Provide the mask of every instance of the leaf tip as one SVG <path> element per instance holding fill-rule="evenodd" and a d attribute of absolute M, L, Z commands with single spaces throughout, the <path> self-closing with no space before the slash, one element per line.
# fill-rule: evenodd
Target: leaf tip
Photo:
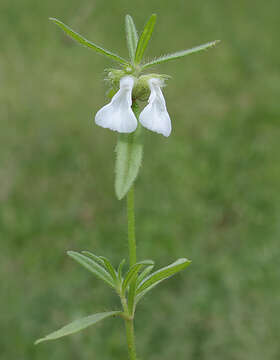
<path fill-rule="evenodd" d="M 117 200 L 121 201 L 124 197 L 124 195 L 120 194 L 116 194 Z"/>
<path fill-rule="evenodd" d="M 123 199 L 124 195 L 125 194 L 118 193 L 118 191 L 116 191 L 116 196 L 118 201 L 119 199 L 119 201 Z"/>
<path fill-rule="evenodd" d="M 221 40 L 215 40 L 214 42 L 213 40 L 213 45 L 211 46 L 215 46 L 221 42 Z"/>
<path fill-rule="evenodd" d="M 66 254 L 71 257 L 76 253 L 73 251 L 67 251 Z"/>
<path fill-rule="evenodd" d="M 122 200 L 125 196 L 127 193 L 129 189 L 124 189 L 119 185 L 117 181 L 115 181 L 115 193 L 117 200 Z"/>
<path fill-rule="evenodd" d="M 141 262 L 143 265 L 154 265 L 155 263 L 153 260 L 149 259 L 145 260 Z"/>
<path fill-rule="evenodd" d="M 44 341 L 44 338 L 39 338 L 41 339 L 37 339 L 34 343 L 35 346 Z"/>

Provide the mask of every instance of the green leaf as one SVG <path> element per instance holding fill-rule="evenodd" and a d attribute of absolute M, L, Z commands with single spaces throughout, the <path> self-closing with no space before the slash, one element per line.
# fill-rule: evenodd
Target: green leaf
<path fill-rule="evenodd" d="M 135 264 L 128 272 L 126 275 L 122 284 L 122 293 L 124 294 L 126 289 L 132 281 L 136 279 L 138 272 L 141 268 L 144 265 L 140 264 Z"/>
<path fill-rule="evenodd" d="M 116 167 L 115 174 L 116 172 L 115 183 L 115 190 L 117 198 L 120 200 L 125 196 L 136 179 L 141 165 L 142 160 L 143 148 L 140 135 L 141 129 L 139 124 L 138 127 L 134 133 L 128 134 L 120 134 L 118 138 L 116 149 Z"/>
<path fill-rule="evenodd" d="M 128 292 L 127 301 L 128 309 L 130 314 L 133 315 L 135 310 L 136 303 L 135 302 L 136 288 L 136 284 L 135 277 L 134 277 L 130 284 Z"/>
<path fill-rule="evenodd" d="M 155 263 L 151 260 L 144 260 L 133 265 L 129 270 L 126 275 L 122 284 L 122 293 L 124 296 L 127 288 L 128 288 L 127 304 L 129 312 L 132 316 L 134 313 L 136 304 L 134 300 L 135 299 L 137 284 L 137 278 L 139 270 L 144 266 L 145 266 L 153 264 Z"/>
<path fill-rule="evenodd" d="M 213 47 L 218 43 L 221 41 L 217 40 L 215 41 L 209 42 L 205 44 L 198 46 L 194 47 L 190 49 L 179 51 L 175 53 L 162 56 L 153 60 L 153 61 L 147 63 L 142 66 L 142 70 L 152 66 L 155 65 L 160 64 L 165 62 L 183 57 L 188 55 L 191 54 Z"/>
<path fill-rule="evenodd" d="M 142 59 L 147 46 L 152 34 L 156 20 L 156 14 L 152 14 L 152 15 L 146 24 L 142 33 L 140 37 L 138 42 L 136 51 L 135 56 L 135 61 L 138 65 L 140 63 Z"/>
<path fill-rule="evenodd" d="M 137 279 L 137 283 L 136 281 L 137 286 L 141 283 L 144 278 L 149 275 L 149 274 L 152 270 L 154 267 L 154 265 L 150 265 L 152 266 L 149 266 L 142 271 L 139 275 Z"/>
<path fill-rule="evenodd" d="M 122 286 L 122 292 L 124 293 L 126 289 L 130 284 L 137 276 L 138 272 L 143 266 L 148 265 L 152 265 L 155 263 L 151 260 L 144 260 L 133 265 L 129 270 L 124 279 Z"/>
<path fill-rule="evenodd" d="M 118 268 L 118 272 L 117 270 L 118 274 L 118 278 L 120 283 L 122 282 L 122 271 L 125 261 L 125 259 L 123 259 L 119 265 Z"/>
<path fill-rule="evenodd" d="M 77 252 L 72 251 L 68 251 L 67 254 L 95 275 L 102 280 L 108 284 L 115 289 L 115 285 L 113 280 L 111 276 L 105 269 L 92 259 Z"/>
<path fill-rule="evenodd" d="M 68 26 L 59 20 L 54 18 L 49 18 L 49 20 L 53 21 L 55 24 L 62 28 L 65 33 L 72 38 L 81 44 L 94 50 L 98 53 L 108 57 L 113 60 L 127 66 L 128 65 L 129 65 L 128 61 L 127 61 L 118 55 L 111 52 L 101 47 L 86 39 L 82 36 L 73 30 Z"/>
<path fill-rule="evenodd" d="M 88 251 L 81 251 L 82 254 L 86 255 L 86 256 L 91 258 L 98 263 L 103 266 L 104 266 L 104 261 L 98 256 Z"/>
<path fill-rule="evenodd" d="M 102 259 L 108 271 L 111 275 L 114 281 L 116 281 L 117 278 L 115 269 L 113 267 L 107 258 L 106 258 L 102 256 L 100 258 Z"/>
<path fill-rule="evenodd" d="M 79 319 L 44 337 L 45 338 L 38 339 L 35 343 L 35 345 L 45 341 L 54 340 L 65 336 L 70 335 L 86 328 L 104 319 L 109 317 L 116 316 L 122 313 L 121 311 L 112 311 L 110 312 L 105 312 L 92 315 Z"/>
<path fill-rule="evenodd" d="M 138 41 L 138 37 L 137 30 L 135 26 L 134 22 L 131 16 L 130 15 L 126 15 L 125 20 L 126 37 L 127 41 L 127 45 L 131 61 L 134 62 L 134 59 Z"/>
<path fill-rule="evenodd" d="M 176 261 L 168 266 L 162 268 L 146 277 L 138 286 L 136 293 L 137 294 L 136 299 L 137 302 L 149 291 L 154 287 L 164 280 L 172 276 L 178 272 L 184 269 L 189 265 L 190 265 L 191 261 L 185 258 L 181 258 Z"/>

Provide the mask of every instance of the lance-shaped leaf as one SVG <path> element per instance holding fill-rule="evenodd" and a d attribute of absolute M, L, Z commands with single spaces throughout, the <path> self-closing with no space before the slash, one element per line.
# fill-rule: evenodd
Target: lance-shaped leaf
<path fill-rule="evenodd" d="M 113 311 L 109 312 L 105 312 L 92 315 L 76 320 L 75 321 L 48 335 L 43 338 L 39 339 L 35 342 L 35 345 L 45 341 L 53 340 L 69 335 L 73 334 L 90 326 L 104 319 L 109 317 L 116 316 L 122 313 L 121 311 Z"/>
<path fill-rule="evenodd" d="M 164 280 L 172 276 L 182 270 L 186 268 L 191 262 L 191 261 L 185 258 L 181 258 L 176 261 L 168 266 L 162 268 L 146 277 L 138 286 L 136 293 L 137 294 L 136 298 L 136 302 L 137 302 L 149 291 L 154 287 Z"/>
<path fill-rule="evenodd" d="M 88 40 L 73 30 L 68 26 L 59 20 L 54 18 L 48 18 L 56 24 L 61 28 L 62 28 L 65 33 L 72 38 L 81 44 L 92 49 L 96 51 L 96 52 L 124 65 L 129 65 L 128 61 L 124 59 L 118 55 L 113 53 L 112 52 L 101 47 Z"/>
<path fill-rule="evenodd" d="M 138 64 L 140 63 L 142 59 L 147 46 L 153 32 L 154 26 L 156 22 L 156 14 L 152 14 L 152 15 L 146 24 L 142 33 L 138 41 L 137 47 L 135 55 L 135 63 Z"/>
<path fill-rule="evenodd" d="M 138 37 L 137 30 L 135 26 L 134 22 L 131 16 L 130 15 L 126 15 L 125 20 L 126 37 L 127 41 L 127 45 L 131 61 L 134 62 L 134 59 L 138 41 Z"/>
<path fill-rule="evenodd" d="M 221 41 L 217 40 L 215 41 L 209 42 L 205 44 L 198 46 L 185 50 L 179 51 L 172 54 L 165 55 L 155 59 L 154 60 L 147 63 L 142 66 L 142 70 L 152 66 L 155 65 L 163 63 L 168 61 L 177 59 L 203 50 L 213 47 L 218 43 Z"/>
<path fill-rule="evenodd" d="M 114 267 L 113 267 L 108 259 L 102 256 L 100 258 L 102 259 L 106 268 L 110 274 L 112 278 L 114 281 L 115 282 L 117 278 L 117 275 L 115 270 Z"/>
<path fill-rule="evenodd" d="M 137 176 L 142 162 L 143 146 L 141 140 L 141 129 L 139 124 L 135 132 L 128 134 L 119 134 L 118 140 L 116 148 L 116 166 L 115 171 L 116 175 L 115 180 L 115 190 L 117 198 L 120 200 L 125 196 L 134 182 Z"/>
<path fill-rule="evenodd" d="M 115 288 L 115 285 L 113 280 L 111 276 L 105 269 L 92 259 L 77 252 L 72 251 L 68 251 L 67 254 L 76 261 L 99 278 L 105 282 L 112 287 Z"/>
<path fill-rule="evenodd" d="M 146 276 L 148 276 L 153 269 L 154 267 L 154 265 L 152 265 L 147 267 L 139 274 L 136 284 L 138 288 L 138 286 L 143 280 Z"/>
<path fill-rule="evenodd" d="M 102 258 L 88 251 L 81 251 L 81 253 L 88 257 L 92 258 L 93 260 L 103 266 L 104 266 L 104 261 L 101 259 Z"/>
<path fill-rule="evenodd" d="M 136 287 L 137 286 L 136 284 L 135 277 L 131 282 L 129 288 L 127 298 L 127 302 L 129 314 L 133 316 L 134 312 L 135 312 L 136 302 L 135 303 Z"/>
<path fill-rule="evenodd" d="M 124 293 L 126 289 L 137 276 L 138 273 L 141 268 L 146 265 L 152 265 L 155 263 L 151 260 L 145 260 L 135 264 L 130 268 L 125 277 L 122 286 L 122 292 Z"/>
<path fill-rule="evenodd" d="M 122 270 L 125 263 L 125 259 L 123 259 L 119 265 L 118 268 L 117 272 L 118 274 L 118 279 L 121 284 L 122 280 Z"/>

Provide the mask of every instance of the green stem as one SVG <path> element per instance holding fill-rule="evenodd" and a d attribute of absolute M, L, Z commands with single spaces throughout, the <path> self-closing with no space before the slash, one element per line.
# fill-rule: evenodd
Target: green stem
<path fill-rule="evenodd" d="M 128 233 L 129 259 L 130 267 L 136 263 L 136 248 L 135 225 L 135 217 L 134 194 L 134 187 L 133 184 L 127 194 L 127 215 Z M 127 305 L 127 301 L 123 297 L 122 302 L 124 311 L 127 316 L 125 319 L 126 334 L 129 357 L 130 360 L 137 360 L 136 353 L 135 343 L 134 326 L 134 315 L 130 315 Z M 137 118 L 138 116 L 139 109 L 135 100 L 132 105 L 132 108 Z"/>
<path fill-rule="evenodd" d="M 125 296 L 121 296 L 121 301 L 123 308 L 125 317 L 124 318 L 126 330 L 127 344 L 128 348 L 129 360 L 137 360 L 136 353 L 135 343 L 134 326 L 134 318 L 129 315 L 129 313 L 127 303 Z"/>
<path fill-rule="evenodd" d="M 136 263 L 136 249 L 135 226 L 134 202 L 134 187 L 132 186 L 127 195 L 127 213 L 128 229 L 128 233 L 129 255 L 130 267 Z M 127 306 L 126 299 L 123 303 L 124 310 L 129 317 L 129 318 L 125 319 L 126 332 L 128 351 L 130 360 L 136 360 L 135 338 L 134 331 L 134 318 L 129 313 Z"/>
<path fill-rule="evenodd" d="M 134 203 L 134 187 L 132 184 L 132 186 L 127 194 L 127 212 L 128 232 L 128 237 L 129 253 L 129 257 L 130 267 L 134 265 L 136 262 L 136 245 L 135 228 L 135 224 Z"/>
<path fill-rule="evenodd" d="M 125 320 L 126 332 L 127 339 L 128 351 L 130 360 L 137 360 L 136 354 L 135 343 L 134 328 L 134 324 L 133 319 L 127 319 Z"/>

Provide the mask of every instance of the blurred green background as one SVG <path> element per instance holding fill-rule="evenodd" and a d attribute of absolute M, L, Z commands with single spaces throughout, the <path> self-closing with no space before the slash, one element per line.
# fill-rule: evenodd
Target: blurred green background
<path fill-rule="evenodd" d="M 1 121 L 0 140 L 0 294 L 0 359 L 18 360 L 127 359 L 123 323 L 117 319 L 109 320 L 71 337 L 34 347 L 32 341 L 80 316 L 118 308 L 118 299 L 110 290 L 65 255 L 66 250 L 88 250 L 109 257 L 116 266 L 127 253 L 125 203 L 115 200 L 113 188 L 114 149 L 117 134 L 95 126 L 93 120 L 95 112 L 106 103 L 103 69 L 112 63 L 66 38 L 60 29 L 48 21 L 48 16 L 57 17 L 96 43 L 126 56 L 124 16 L 130 12 L 140 30 L 152 12 L 158 13 L 158 22 L 147 53 L 149 57 L 186 48 L 220 38 L 222 42 L 217 48 L 153 69 L 173 76 L 164 92 L 173 124 L 173 134 L 168 138 L 145 131 L 145 156 L 136 191 L 138 251 L 138 259 L 151 258 L 161 267 L 183 256 L 192 259 L 193 263 L 185 272 L 166 282 L 149 294 L 138 308 L 136 320 L 137 346 L 141 359 L 160 360 L 181 359 L 204 360 L 275 360 L 280 358 L 279 219 L 280 206 L 279 127 L 280 101 L 279 1 L 213 1 L 154 0 L 135 2 L 129 1 L 75 0 L 0 0 L 0 117 Z"/>

